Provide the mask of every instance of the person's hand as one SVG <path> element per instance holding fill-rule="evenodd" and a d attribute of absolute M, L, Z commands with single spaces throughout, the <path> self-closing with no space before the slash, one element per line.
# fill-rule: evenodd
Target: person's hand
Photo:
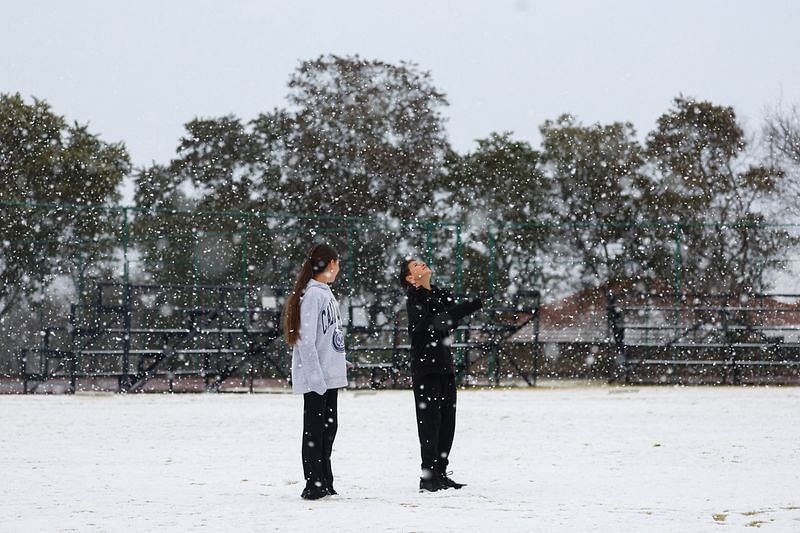
<path fill-rule="evenodd" d="M 351 362 L 345 359 L 347 371 L 348 370 L 355 368 L 355 365 Z"/>

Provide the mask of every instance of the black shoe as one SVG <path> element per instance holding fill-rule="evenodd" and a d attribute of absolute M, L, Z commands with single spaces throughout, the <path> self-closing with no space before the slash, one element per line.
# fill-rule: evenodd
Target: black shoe
<path fill-rule="evenodd" d="M 328 495 L 338 495 L 338 493 L 334 488 L 332 485 L 328 485 L 326 488 Z"/>
<path fill-rule="evenodd" d="M 459 483 L 450 478 L 446 475 L 441 475 L 439 478 L 439 482 L 444 488 L 448 488 L 459 489 L 463 488 L 467 484 Z"/>
<path fill-rule="evenodd" d="M 445 488 L 441 483 L 439 479 L 434 477 L 430 479 L 420 478 L 419 488 L 420 492 L 435 492 L 441 490 Z"/>
<path fill-rule="evenodd" d="M 323 487 L 317 487 L 313 486 L 311 487 L 307 487 L 303 490 L 301 494 L 301 498 L 307 500 L 317 500 L 329 495 L 329 493 L 327 489 Z"/>

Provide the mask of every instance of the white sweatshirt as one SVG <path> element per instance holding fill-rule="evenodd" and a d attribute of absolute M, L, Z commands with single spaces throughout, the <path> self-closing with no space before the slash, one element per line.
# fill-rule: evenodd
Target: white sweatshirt
<path fill-rule="evenodd" d="M 312 279 L 308 282 L 300 301 L 300 338 L 294 346 L 292 354 L 292 384 L 293 392 L 300 394 L 311 392 L 323 394 L 329 389 L 347 387 L 347 376 L 344 339 L 342 328 L 342 321 L 338 304 L 328 285 Z"/>

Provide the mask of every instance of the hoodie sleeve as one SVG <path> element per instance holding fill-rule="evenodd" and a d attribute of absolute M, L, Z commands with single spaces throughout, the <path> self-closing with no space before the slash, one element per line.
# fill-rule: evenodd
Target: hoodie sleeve
<path fill-rule="evenodd" d="M 462 319 L 478 310 L 482 307 L 482 302 L 479 298 L 454 305 L 448 308 L 444 311 L 433 316 L 432 324 L 434 328 L 449 335 L 457 328 L 458 324 Z"/>
<path fill-rule="evenodd" d="M 435 314 L 431 313 L 427 298 L 430 293 L 418 290 L 410 289 L 407 308 L 409 316 L 409 330 L 412 336 L 431 328 L 450 334 L 457 326 L 459 321 L 482 307 L 482 300 L 476 299 L 450 306 L 445 310 Z M 449 297 L 449 293 L 442 292 L 442 296 Z"/>
<path fill-rule="evenodd" d="M 300 316 L 300 337 L 296 344 L 300 358 L 303 372 L 310 390 L 321 395 L 325 393 L 327 389 L 322 370 L 318 352 L 316 347 L 318 321 L 321 310 L 321 299 L 311 291 L 307 290 L 301 303 Z"/>
<path fill-rule="evenodd" d="M 483 304 L 482 299 L 476 298 L 471 300 L 458 304 L 450 308 L 448 312 L 454 322 L 458 322 L 467 316 L 482 308 Z"/>

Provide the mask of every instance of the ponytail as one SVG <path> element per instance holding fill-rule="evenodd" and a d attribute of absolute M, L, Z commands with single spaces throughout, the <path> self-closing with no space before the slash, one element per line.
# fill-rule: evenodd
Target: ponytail
<path fill-rule="evenodd" d="M 292 291 L 287 299 L 285 306 L 283 328 L 286 341 L 289 346 L 294 346 L 300 338 L 300 305 L 305 288 L 312 277 L 324 271 L 330 262 L 338 259 L 338 254 L 333 248 L 325 244 L 316 244 L 307 254 L 297 277 Z"/>

